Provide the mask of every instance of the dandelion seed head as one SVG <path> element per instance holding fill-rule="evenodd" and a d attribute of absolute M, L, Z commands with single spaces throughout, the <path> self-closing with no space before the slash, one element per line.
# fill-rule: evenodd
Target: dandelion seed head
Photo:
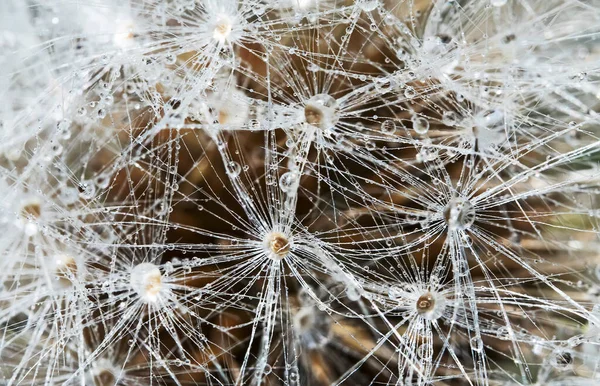
<path fill-rule="evenodd" d="M 137 265 L 131 270 L 130 277 L 130 286 L 145 303 L 155 303 L 159 298 L 160 293 L 164 290 L 163 278 L 160 271 L 159 267 L 151 263 L 142 263 Z"/>
<path fill-rule="evenodd" d="M 107 0 L 92 2 L 0 0 L 0 83 L 5 91 L 0 98 L 0 192 L 3 196 L 0 241 L 0 377 L 7 385 L 224 384 L 467 384 L 471 385 L 596 384 L 598 375 L 598 305 L 598 277 L 594 276 L 598 238 L 598 102 L 600 13 L 585 0 L 392 1 L 372 0 Z"/>

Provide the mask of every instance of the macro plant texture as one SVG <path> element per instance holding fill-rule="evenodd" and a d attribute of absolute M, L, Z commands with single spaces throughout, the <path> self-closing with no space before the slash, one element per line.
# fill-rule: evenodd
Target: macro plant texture
<path fill-rule="evenodd" d="M 288 385 L 498 385 L 591 386 L 600 385 L 600 0 L 0 0 L 0 386 Z"/>

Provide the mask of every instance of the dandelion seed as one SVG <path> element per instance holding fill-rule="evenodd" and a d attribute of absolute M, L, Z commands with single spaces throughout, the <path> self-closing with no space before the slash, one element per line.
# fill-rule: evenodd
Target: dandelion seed
<path fill-rule="evenodd" d="M 476 217 L 475 208 L 467 199 L 457 198 L 452 200 L 445 209 L 444 216 L 446 222 L 451 230 L 464 230 L 469 228 L 475 221 Z"/>
<path fill-rule="evenodd" d="M 443 295 L 428 292 L 423 294 L 419 296 L 415 303 L 416 311 L 421 317 L 427 320 L 433 320 L 437 319 L 441 317 L 445 309 L 446 305 L 446 301 Z"/>
<path fill-rule="evenodd" d="M 292 245 L 291 240 L 287 236 L 282 233 L 274 231 L 267 234 L 264 239 L 264 245 L 267 256 L 273 260 L 278 261 L 283 260 L 289 253 L 291 249 Z"/>
<path fill-rule="evenodd" d="M 132 288 L 145 303 L 156 303 L 163 288 L 162 275 L 158 267 L 151 263 L 142 263 L 137 265 L 131 270 L 130 279 L 130 284 Z"/>
<path fill-rule="evenodd" d="M 333 128 L 339 120 L 339 110 L 337 102 L 334 98 L 326 94 L 317 94 L 306 101 L 304 109 L 305 122 L 324 131 Z"/>
<path fill-rule="evenodd" d="M 232 21 L 229 16 L 224 14 L 221 14 L 217 16 L 214 28 L 213 37 L 221 43 L 223 43 L 228 40 L 233 28 Z"/>

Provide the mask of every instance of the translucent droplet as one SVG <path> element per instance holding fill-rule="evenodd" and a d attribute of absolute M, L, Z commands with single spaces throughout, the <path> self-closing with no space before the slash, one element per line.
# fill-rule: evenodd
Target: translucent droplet
<path fill-rule="evenodd" d="M 483 342 L 481 338 L 476 336 L 470 339 L 471 347 L 474 351 L 478 352 L 482 352 L 483 350 Z"/>
<path fill-rule="evenodd" d="M 455 111 L 444 111 L 442 119 L 442 123 L 448 126 L 452 126 L 456 125 L 458 121 L 458 117 Z"/>
<path fill-rule="evenodd" d="M 155 302 L 158 298 L 159 293 L 163 287 L 161 272 L 156 264 L 148 263 L 142 263 L 135 266 L 130 273 L 130 283 L 131 287 L 140 297 L 144 302 Z"/>
<path fill-rule="evenodd" d="M 240 164 L 234 161 L 231 161 L 227 163 L 227 165 L 226 170 L 228 175 L 233 178 L 237 177 L 239 176 L 241 172 L 241 168 Z"/>
<path fill-rule="evenodd" d="M 366 12 L 370 12 L 374 10 L 378 7 L 379 4 L 379 0 L 357 0 L 357 4 L 360 9 Z"/>
<path fill-rule="evenodd" d="M 102 119 L 106 117 L 107 113 L 106 109 L 102 108 L 99 108 L 97 111 L 97 117 L 100 119 Z"/>
<path fill-rule="evenodd" d="M 63 150 L 63 146 L 57 143 L 51 146 L 51 151 L 52 155 L 57 156 L 61 154 Z"/>
<path fill-rule="evenodd" d="M 279 185 L 282 191 L 289 193 L 295 192 L 297 190 L 299 181 L 299 176 L 297 172 L 292 171 L 282 174 L 279 180 Z"/>
<path fill-rule="evenodd" d="M 396 129 L 396 125 L 394 121 L 390 120 L 386 120 L 382 123 L 381 128 L 382 132 L 388 134 L 392 134 L 394 133 Z"/>
<path fill-rule="evenodd" d="M 360 293 L 356 287 L 352 285 L 351 285 L 346 288 L 346 294 L 349 300 L 352 301 L 358 301 L 361 297 Z"/>
<path fill-rule="evenodd" d="M 416 92 L 414 88 L 412 86 L 408 86 L 405 88 L 404 95 L 405 97 L 409 99 L 411 99 L 415 97 L 416 96 Z"/>
<path fill-rule="evenodd" d="M 500 7 L 506 5 L 508 0 L 490 0 L 491 5 L 496 7 Z"/>
<path fill-rule="evenodd" d="M 411 119 L 414 131 L 420 135 L 426 135 L 429 129 L 429 121 L 423 117 L 413 116 L 413 118 Z"/>
<path fill-rule="evenodd" d="M 570 369 L 573 367 L 574 359 L 575 358 L 574 354 L 571 350 L 565 349 L 559 350 L 552 353 L 550 360 L 551 365 L 555 368 L 560 371 L 565 371 Z"/>
<path fill-rule="evenodd" d="M 71 122 L 67 120 L 61 120 L 57 125 L 57 132 L 59 136 L 63 139 L 69 139 L 71 135 L 71 129 L 70 131 Z"/>

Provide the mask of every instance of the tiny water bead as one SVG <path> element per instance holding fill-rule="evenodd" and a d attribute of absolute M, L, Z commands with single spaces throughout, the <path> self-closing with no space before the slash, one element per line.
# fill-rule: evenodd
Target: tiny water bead
<path fill-rule="evenodd" d="M 240 164 L 234 161 L 231 161 L 226 164 L 226 171 L 229 176 L 233 178 L 235 178 L 239 176 L 242 170 Z"/>
<path fill-rule="evenodd" d="M 404 91 L 404 95 L 407 99 L 411 99 L 415 97 L 416 95 L 416 90 L 411 86 L 407 86 Z"/>
<path fill-rule="evenodd" d="M 327 94 L 317 94 L 306 101 L 304 108 L 304 114 L 305 122 L 324 131 L 335 127 L 339 120 L 339 107 L 335 98 Z"/>
<path fill-rule="evenodd" d="M 573 352 L 567 349 L 559 349 L 554 351 L 551 355 L 550 360 L 550 364 L 556 369 L 560 371 L 566 371 L 572 368 L 574 363 L 574 356 Z"/>
<path fill-rule="evenodd" d="M 386 134 L 393 134 L 396 130 L 396 125 L 394 121 L 392 120 L 385 120 L 381 125 L 381 131 Z"/>
<path fill-rule="evenodd" d="M 480 337 L 475 336 L 470 339 L 470 345 L 472 350 L 478 352 L 482 352 L 484 348 L 483 342 L 481 338 L 482 337 Z"/>
<path fill-rule="evenodd" d="M 414 131 L 420 135 L 426 135 L 429 129 L 429 121 L 423 117 L 413 116 L 413 118 L 411 119 Z"/>
<path fill-rule="evenodd" d="M 292 193 L 296 191 L 298 187 L 299 183 L 299 174 L 294 171 L 290 171 L 282 174 L 279 180 L 279 185 L 282 191 L 288 193 Z"/>
<path fill-rule="evenodd" d="M 266 235 L 263 242 L 264 246 L 267 256 L 273 260 L 278 261 L 282 260 L 289 254 L 291 247 L 291 240 L 284 234 L 280 232 L 273 231 Z"/>
<path fill-rule="evenodd" d="M 495 109 L 493 110 L 489 110 L 476 116 L 473 121 L 473 126 L 471 129 L 471 134 L 475 142 L 475 150 L 482 152 L 486 152 L 491 151 L 495 148 L 503 146 L 508 140 L 507 134 L 504 127 L 505 119 L 504 114 L 501 110 Z"/>
<path fill-rule="evenodd" d="M 163 289 L 163 282 L 160 270 L 155 264 L 149 263 L 141 263 L 133 268 L 130 275 L 130 284 L 132 288 L 145 303 L 152 303 L 157 301 L 161 290 Z"/>
<path fill-rule="evenodd" d="M 475 221 L 476 213 L 474 206 L 467 200 L 462 198 L 456 198 L 451 200 L 444 210 L 444 218 L 450 229 L 451 230 L 465 230 L 471 227 Z"/>

